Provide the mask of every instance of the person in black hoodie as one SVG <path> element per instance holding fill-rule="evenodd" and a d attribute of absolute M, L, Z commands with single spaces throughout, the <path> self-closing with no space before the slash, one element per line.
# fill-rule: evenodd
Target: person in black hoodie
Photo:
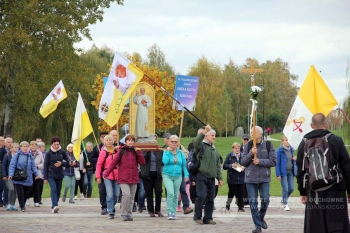
<path fill-rule="evenodd" d="M 157 214 L 159 218 L 165 216 L 161 212 L 162 184 L 162 168 L 163 166 L 162 161 L 163 151 L 146 151 L 144 155 L 147 164 L 142 165 L 141 170 L 141 174 L 147 199 L 147 207 L 150 217 L 155 217 L 155 214 Z M 153 195 L 153 191 L 155 194 L 155 207 L 154 209 Z"/>
<path fill-rule="evenodd" d="M 343 140 L 338 136 L 331 134 L 328 138 L 329 147 L 336 164 L 338 167 L 343 178 L 340 182 L 335 184 L 330 188 L 326 190 L 317 192 L 318 197 L 316 201 L 316 193 L 310 189 L 307 185 L 304 189 L 303 180 L 305 172 L 303 169 L 304 147 L 305 143 L 303 139 L 298 148 L 297 161 L 296 161 L 298 170 L 297 173 L 298 188 L 300 193 L 302 205 L 306 203 L 304 223 L 304 232 L 309 233 L 318 232 L 316 233 L 339 232 L 348 233 L 350 232 L 346 190 L 348 194 L 348 201 L 350 201 L 350 162 L 349 155 L 345 147 Z M 325 136 L 331 132 L 327 130 L 328 124 L 325 115 L 322 113 L 318 113 L 314 115 L 313 114 L 311 126 L 314 129 L 303 137 L 307 139 L 319 138 Z"/>
<path fill-rule="evenodd" d="M 68 162 L 69 160 L 67 155 L 65 151 L 61 149 L 60 142 L 60 137 L 54 136 L 51 140 L 51 146 L 45 157 L 44 166 L 44 182 L 45 184 L 49 183 L 51 191 L 50 190 L 50 195 L 52 203 L 52 213 L 58 213 L 59 209 L 58 204 L 58 199 L 59 201 L 62 185 L 62 181 L 64 177 L 63 171 L 63 167 L 68 167 L 70 166 Z"/>
<path fill-rule="evenodd" d="M 107 204 L 106 197 L 107 193 L 105 187 L 103 179 L 101 179 L 101 183 L 99 185 L 98 183 L 99 192 L 99 196 L 101 208 L 101 215 L 107 215 Z M 94 174 L 96 170 L 96 166 L 97 162 L 101 149 L 103 145 L 104 138 L 107 134 L 108 136 L 108 132 L 101 132 L 100 135 L 100 144 L 95 146 L 92 153 L 91 160 L 89 160 L 93 163 L 94 167 Z"/>

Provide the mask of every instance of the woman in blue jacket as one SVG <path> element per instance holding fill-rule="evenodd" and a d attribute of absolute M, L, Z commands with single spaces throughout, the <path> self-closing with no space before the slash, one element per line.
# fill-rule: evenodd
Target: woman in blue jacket
<path fill-rule="evenodd" d="M 33 173 L 37 180 L 39 174 L 35 164 L 34 159 L 29 152 L 29 143 L 23 140 L 20 144 L 20 149 L 17 153 L 13 155 L 9 168 L 9 175 L 8 179 L 10 180 L 13 178 L 16 168 L 23 170 L 23 169 L 27 169 L 27 180 L 12 180 L 17 192 L 18 200 L 22 212 L 26 211 L 25 207 L 25 203 L 28 198 L 29 192 L 31 187 L 33 183 Z"/>
<path fill-rule="evenodd" d="M 162 161 L 164 165 L 163 170 L 163 180 L 167 193 L 167 199 L 166 206 L 168 214 L 168 220 L 176 220 L 176 209 L 178 202 L 178 195 L 179 190 L 182 180 L 182 172 L 184 175 L 184 179 L 187 183 L 189 174 L 186 168 L 186 159 L 184 153 L 178 149 L 179 144 L 178 143 L 179 139 L 176 135 L 172 135 L 169 139 L 169 149 L 164 151 Z"/>
<path fill-rule="evenodd" d="M 296 156 L 294 156 L 294 150 L 290 145 L 287 137 L 283 135 L 281 141 L 282 142 L 281 146 L 277 149 L 276 154 L 277 159 L 276 172 L 277 179 L 281 182 L 282 190 L 282 202 L 284 206 L 284 210 L 289 211 L 290 209 L 288 205 L 288 200 L 289 196 L 293 193 L 294 189 L 294 177 L 296 174 Z"/>

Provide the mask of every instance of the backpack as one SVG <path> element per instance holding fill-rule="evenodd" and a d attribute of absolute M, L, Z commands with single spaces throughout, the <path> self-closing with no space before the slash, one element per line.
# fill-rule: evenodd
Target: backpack
<path fill-rule="evenodd" d="M 195 153 L 195 148 L 191 149 L 189 152 L 189 153 L 186 165 L 188 171 L 192 176 L 196 176 L 198 172 L 200 164 L 200 160 L 203 156 L 204 150 L 205 150 L 205 146 L 202 142 L 201 144 L 202 146 L 199 155 L 199 160 L 196 158 Z"/>
<path fill-rule="evenodd" d="M 339 171 L 338 164 L 335 164 L 335 160 L 333 156 L 329 147 L 328 138 L 333 133 L 329 133 L 323 137 L 313 138 L 311 139 L 303 138 L 304 144 L 304 154 L 303 161 L 302 170 L 306 172 L 304 175 L 303 184 L 304 189 L 307 182 L 311 190 L 316 191 L 314 192 L 326 190 L 330 188 L 335 184 L 340 182 L 343 178 Z"/>

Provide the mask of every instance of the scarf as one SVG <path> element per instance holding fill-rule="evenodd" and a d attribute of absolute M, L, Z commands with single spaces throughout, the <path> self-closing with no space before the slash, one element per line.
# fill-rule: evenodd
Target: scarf
<path fill-rule="evenodd" d="M 56 152 L 60 150 L 61 150 L 61 146 L 59 146 L 59 148 L 57 150 L 53 149 L 52 145 L 51 148 L 50 146 L 51 151 Z"/>

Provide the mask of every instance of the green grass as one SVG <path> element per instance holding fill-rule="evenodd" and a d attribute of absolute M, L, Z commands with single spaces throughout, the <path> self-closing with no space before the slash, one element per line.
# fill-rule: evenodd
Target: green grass
<path fill-rule="evenodd" d="M 217 137 L 215 142 L 215 146 L 219 152 L 223 159 L 225 159 L 227 154 L 231 152 L 231 147 L 232 143 L 237 142 L 242 143 L 240 137 Z M 271 175 L 270 192 L 270 196 L 281 196 L 282 190 L 280 183 L 277 179 L 275 175 L 275 168 L 272 168 L 271 171 L 272 177 Z M 223 170 L 224 185 L 221 188 L 220 186 L 218 195 L 222 195 L 226 196 L 228 192 L 227 179 L 227 174 L 225 170 Z M 93 190 L 92 197 L 99 197 L 98 190 L 97 182 L 93 182 Z M 192 138 L 181 138 L 181 144 L 187 148 L 188 144 L 194 139 Z M 50 193 L 49 184 L 44 185 L 43 197 L 49 197 Z M 281 133 L 271 135 L 271 138 L 280 140 L 283 134 Z M 297 189 L 297 184 L 295 178 L 295 190 L 291 196 L 299 196 L 299 193 Z M 280 141 L 271 141 L 276 150 L 280 145 Z M 342 130 L 333 131 L 333 133 L 341 137 L 342 137 Z M 158 140 L 160 146 L 164 145 L 163 139 Z M 63 191 L 65 186 L 63 181 L 61 194 Z M 164 196 L 164 191 L 163 194 Z"/>

